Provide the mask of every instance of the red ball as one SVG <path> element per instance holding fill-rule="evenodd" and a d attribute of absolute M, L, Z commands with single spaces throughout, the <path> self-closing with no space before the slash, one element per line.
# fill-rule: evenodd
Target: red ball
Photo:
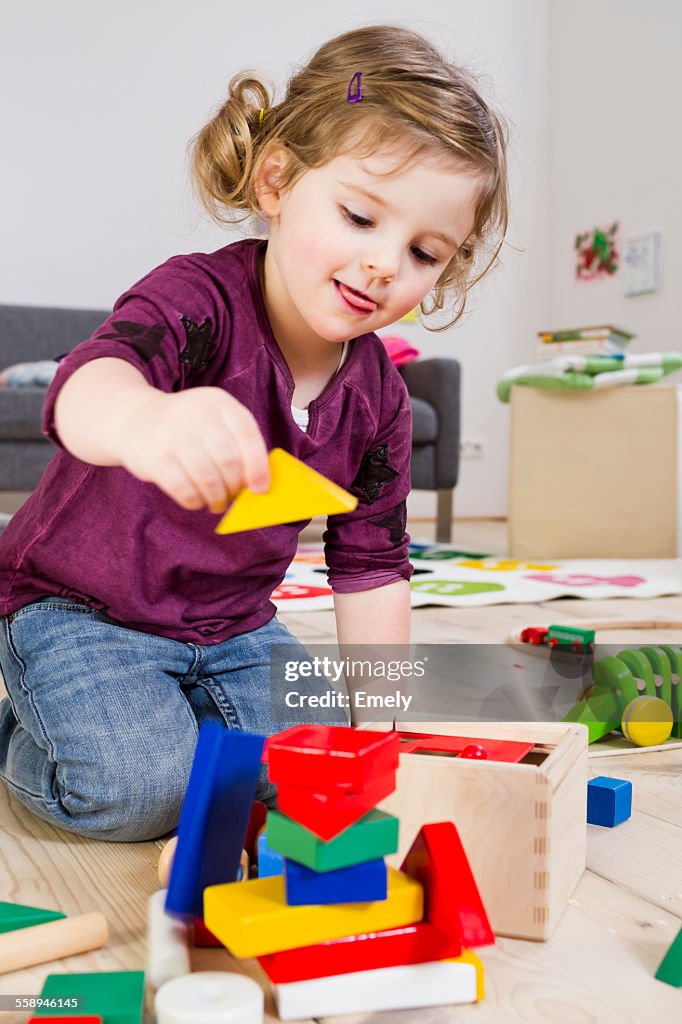
<path fill-rule="evenodd" d="M 470 744 L 463 749 L 459 756 L 462 758 L 477 759 L 487 759 L 487 751 L 479 744 Z"/>

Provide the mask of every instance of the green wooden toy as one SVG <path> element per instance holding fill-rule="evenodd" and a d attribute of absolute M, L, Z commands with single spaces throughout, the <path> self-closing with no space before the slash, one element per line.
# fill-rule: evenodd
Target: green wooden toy
<path fill-rule="evenodd" d="M 618 653 L 617 658 L 623 662 L 630 670 L 638 687 L 638 693 L 653 696 L 657 696 L 654 678 L 654 672 L 651 664 L 647 657 L 639 650 L 631 650 L 627 649 Z"/>
<path fill-rule="evenodd" d="M 667 656 L 660 647 L 649 646 L 641 647 L 641 652 L 646 656 L 652 667 L 655 676 L 656 694 L 669 705 L 671 705 L 672 695 L 671 668 L 670 662 Z"/>
<path fill-rule="evenodd" d="M 80 998 L 77 1011 L 69 1007 L 57 1008 L 47 1006 L 36 1009 L 34 1016 L 51 1016 L 97 1015 L 102 1017 L 103 1024 L 142 1024 L 144 999 L 144 972 L 140 971 L 110 972 L 48 975 L 39 996 L 44 1000 L 67 1000 L 76 996 Z"/>
<path fill-rule="evenodd" d="M 671 666 L 671 707 L 673 715 L 673 723 L 672 737 L 682 740 L 682 648 L 663 645 L 660 645 L 660 650 L 666 654 Z"/>
<path fill-rule="evenodd" d="M 560 647 L 569 647 L 576 651 L 590 653 L 594 648 L 595 630 L 554 624 L 549 626 L 545 640 L 547 644 L 556 644 Z"/>
<path fill-rule="evenodd" d="M 398 818 L 375 809 L 368 813 L 355 824 L 347 828 L 330 841 L 323 841 L 308 829 L 279 811 L 269 811 L 267 818 L 268 845 L 274 850 L 318 872 L 325 872 L 362 863 L 366 861 L 381 858 L 398 851 Z"/>
<path fill-rule="evenodd" d="M 5 902 L 0 902 L 0 934 L 65 918 L 65 914 L 59 912 Z"/>
<path fill-rule="evenodd" d="M 682 987 L 682 928 L 680 928 L 676 938 L 671 945 L 656 973 L 655 977 L 659 980 L 676 987 Z"/>
<path fill-rule="evenodd" d="M 639 693 L 634 677 L 624 662 L 613 656 L 607 656 L 596 661 L 592 668 L 593 686 L 587 689 L 583 697 L 565 716 L 564 721 L 585 724 L 588 729 L 588 743 L 593 743 L 620 726 L 623 712 L 628 703 L 637 697 Z"/>

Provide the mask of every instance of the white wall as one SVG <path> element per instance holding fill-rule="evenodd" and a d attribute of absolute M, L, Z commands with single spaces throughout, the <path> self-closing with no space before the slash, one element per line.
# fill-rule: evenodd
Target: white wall
<path fill-rule="evenodd" d="M 639 351 L 682 350 L 682 328 L 678 288 L 682 275 L 682 236 L 680 99 L 682 94 L 682 6 L 675 0 L 575 0 L 550 4 L 550 208 L 549 327 L 594 323 L 614 323 L 638 333 L 633 346 Z M 662 276 L 659 292 L 627 298 L 623 293 L 624 276 L 621 272 L 606 280 L 584 284 L 574 283 L 573 241 L 577 232 L 619 220 L 623 238 L 660 230 L 662 237 Z"/>
<path fill-rule="evenodd" d="M 122 0 L 112 5 L 86 0 L 14 0 L 3 7 L 0 85 L 4 99 L 0 112 L 4 154 L 0 174 L 2 245 L 0 249 L 0 302 L 107 308 L 136 279 L 174 253 L 218 248 L 232 238 L 210 223 L 192 203 L 186 175 L 185 146 L 223 96 L 231 73 L 246 66 L 262 69 L 279 83 L 325 39 L 350 27 L 382 21 L 405 24 L 423 32 L 482 77 L 484 86 L 513 119 L 512 158 L 513 218 L 503 263 L 472 299 L 470 312 L 458 327 L 441 335 L 412 330 L 424 354 L 453 354 L 462 360 L 464 375 L 464 433 L 485 438 L 485 460 L 464 464 L 456 500 L 457 514 L 500 514 L 506 510 L 507 410 L 495 400 L 494 384 L 503 370 L 527 357 L 528 340 L 546 320 L 548 97 L 548 0 L 424 0 L 417 18 L 413 4 L 350 0 L 333 8 L 304 0 L 285 5 L 269 0 L 251 6 L 216 0 Z M 410 512 L 431 515 L 434 503 L 425 495 L 414 495 Z"/>

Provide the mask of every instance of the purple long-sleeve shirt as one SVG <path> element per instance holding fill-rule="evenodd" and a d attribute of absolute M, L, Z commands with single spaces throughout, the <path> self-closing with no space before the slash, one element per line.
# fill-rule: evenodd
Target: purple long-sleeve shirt
<path fill-rule="evenodd" d="M 309 407 L 308 433 L 297 427 L 290 409 L 295 384 L 271 329 L 260 286 L 256 258 L 265 241 L 247 238 L 212 253 L 176 256 L 152 271 L 118 299 L 106 323 L 62 360 L 45 402 L 44 432 L 60 446 L 54 425 L 54 403 L 59 390 L 76 369 L 96 357 L 117 357 L 134 365 L 152 386 L 169 393 L 196 386 L 221 387 L 253 412 L 268 448 L 281 447 L 360 498 L 355 512 L 329 517 L 324 538 L 329 581 L 335 593 L 367 590 L 410 577 L 405 526 L 411 447 L 410 402 L 403 382 L 375 333 L 354 338 L 343 366 Z M 93 605 L 124 626 L 188 642 L 212 645 L 265 624 L 276 612 L 269 597 L 283 579 L 296 550 L 298 535 L 309 520 L 232 535 L 216 535 L 217 514 L 183 509 L 153 484 L 141 482 L 121 467 L 98 467 L 80 461 L 61 447 L 35 491 L 0 536 L 0 615 L 7 615 L 42 596 L 59 595 Z"/>

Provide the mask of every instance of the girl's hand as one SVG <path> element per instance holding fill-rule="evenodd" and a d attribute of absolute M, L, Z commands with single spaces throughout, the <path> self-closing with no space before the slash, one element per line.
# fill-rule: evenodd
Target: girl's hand
<path fill-rule="evenodd" d="M 193 510 L 207 506 L 212 513 L 220 513 L 244 486 L 261 493 L 269 487 L 269 472 L 266 446 L 255 419 L 248 409 L 222 389 L 213 387 L 199 387 L 171 394 L 148 388 L 127 397 L 130 405 L 115 445 L 120 464 L 141 480 L 155 484 L 182 507 Z"/>

